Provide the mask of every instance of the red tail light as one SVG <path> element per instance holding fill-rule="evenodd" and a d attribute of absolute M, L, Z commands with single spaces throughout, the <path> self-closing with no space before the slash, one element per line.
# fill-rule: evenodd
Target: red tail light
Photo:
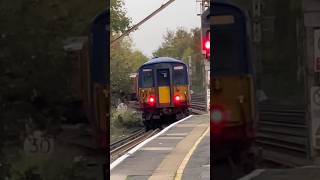
<path fill-rule="evenodd" d="M 181 102 L 181 97 L 179 95 L 175 95 L 177 96 L 174 96 L 174 103 L 175 105 L 179 105 Z"/>
<path fill-rule="evenodd" d="M 181 98 L 178 94 L 176 97 L 175 95 L 175 100 L 176 102 L 180 102 Z"/>
<path fill-rule="evenodd" d="M 148 103 L 150 106 L 154 106 L 156 102 L 156 100 L 154 96 L 150 96 L 148 99 Z"/>

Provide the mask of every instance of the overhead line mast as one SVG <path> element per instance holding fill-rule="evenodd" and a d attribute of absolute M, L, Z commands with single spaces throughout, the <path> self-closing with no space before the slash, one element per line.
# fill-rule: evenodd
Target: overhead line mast
<path fill-rule="evenodd" d="M 169 5 L 176 0 L 169 0 L 169 1 L 162 5 L 161 6 L 161 7 L 156 10 L 149 15 L 141 21 L 135 25 L 130 28 L 125 32 L 118 37 L 111 41 L 111 45 L 123 38 L 123 37 L 128 35 L 130 33 L 138 29 L 138 27 L 144 23 L 152 17 L 158 13 Z"/>

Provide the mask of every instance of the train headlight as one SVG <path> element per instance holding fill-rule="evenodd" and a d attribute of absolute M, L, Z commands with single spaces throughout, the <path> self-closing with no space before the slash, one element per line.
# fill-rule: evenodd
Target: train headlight
<path fill-rule="evenodd" d="M 228 116 L 226 112 L 227 112 L 225 107 L 222 105 L 217 104 L 213 104 L 212 106 L 211 104 L 210 113 L 210 120 L 215 124 L 222 124 L 226 121 L 228 121 Z"/>
<path fill-rule="evenodd" d="M 216 122 L 221 122 L 223 118 L 223 115 L 221 111 L 217 110 L 213 110 L 211 114 L 212 120 Z"/>
<path fill-rule="evenodd" d="M 227 118 L 226 109 L 223 105 L 219 104 L 213 104 L 211 105 L 210 106 L 210 125 L 212 129 L 212 133 L 216 135 L 221 133 L 223 130 L 228 117 Z"/>

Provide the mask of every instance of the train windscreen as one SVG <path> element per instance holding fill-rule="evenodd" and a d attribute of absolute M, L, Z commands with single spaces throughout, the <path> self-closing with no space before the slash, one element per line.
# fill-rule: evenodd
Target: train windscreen
<path fill-rule="evenodd" d="M 143 74 L 139 75 L 140 79 L 140 86 L 143 88 L 147 88 L 152 87 L 154 86 L 153 71 L 152 69 L 144 69 L 140 72 Z"/>
<path fill-rule="evenodd" d="M 158 86 L 170 86 L 170 74 L 169 69 L 158 69 L 157 72 L 157 82 Z"/>
<path fill-rule="evenodd" d="M 176 85 L 186 85 L 188 84 L 187 79 L 187 71 L 185 67 L 181 65 L 177 66 L 174 66 L 173 71 L 173 84 Z"/>

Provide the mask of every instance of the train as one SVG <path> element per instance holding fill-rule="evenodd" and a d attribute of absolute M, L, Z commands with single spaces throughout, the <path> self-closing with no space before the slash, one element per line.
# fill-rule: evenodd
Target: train
<path fill-rule="evenodd" d="M 190 113 L 189 109 L 190 105 L 190 97 L 189 74 L 187 66 L 183 61 L 168 57 L 155 57 L 146 62 L 138 68 L 135 78 L 136 82 L 135 88 L 136 90 L 136 97 L 139 104 L 139 108 L 142 113 L 143 123 L 146 131 L 160 127 L 163 122 L 167 120 L 175 120 L 179 117 L 186 116 Z"/>
<path fill-rule="evenodd" d="M 258 119 L 256 96 L 256 76 L 254 59 L 251 42 L 250 20 L 248 14 L 235 4 L 220 0 L 216 0 L 210 3 L 210 7 L 202 15 L 202 33 L 204 41 L 210 38 L 211 50 L 205 54 L 210 60 L 210 88 L 211 92 L 210 101 L 210 113 L 211 143 L 213 143 L 212 154 L 213 161 L 225 158 L 230 158 L 240 163 L 247 162 L 249 166 L 253 166 L 252 158 L 247 158 L 253 155 L 252 149 L 256 134 L 256 123 Z M 207 48 L 203 47 L 204 51 Z"/>
<path fill-rule="evenodd" d="M 80 55 L 88 58 L 89 62 L 87 62 L 89 68 L 84 70 L 87 74 L 80 77 L 87 83 L 80 85 L 87 90 L 83 95 L 83 100 L 88 118 L 93 131 L 92 136 L 93 134 L 97 146 L 104 151 L 107 151 L 109 147 L 109 126 L 108 119 L 110 119 L 110 90 L 109 92 L 110 78 L 105 74 L 110 74 L 110 64 L 108 61 L 110 54 L 109 45 L 110 39 L 109 35 L 110 33 L 110 29 L 106 28 L 110 23 L 109 17 L 110 17 L 110 9 L 105 9 L 94 18 L 91 25 L 91 30 L 89 36 L 89 40 L 88 44 L 91 49 L 86 52 L 84 52 Z"/>

